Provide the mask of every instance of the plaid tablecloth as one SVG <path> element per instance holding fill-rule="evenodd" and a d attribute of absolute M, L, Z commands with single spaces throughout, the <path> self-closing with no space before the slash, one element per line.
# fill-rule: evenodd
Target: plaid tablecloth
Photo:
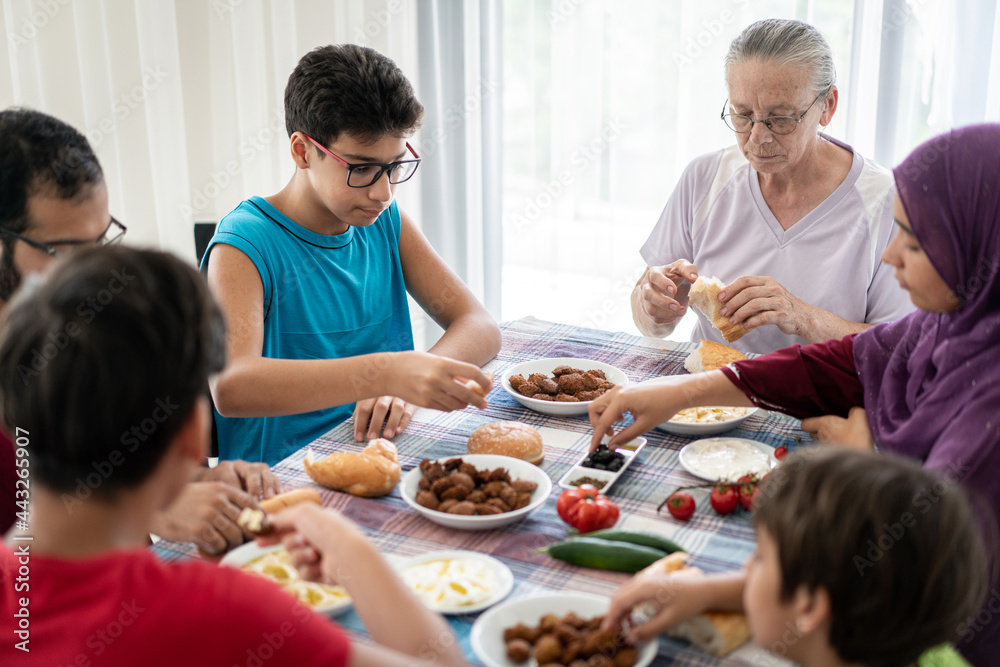
<path fill-rule="evenodd" d="M 338 450 L 359 451 L 350 422 L 340 424 L 273 468 L 287 490 L 308 485 L 319 489 L 326 506 L 338 509 L 363 527 L 382 553 L 405 557 L 443 549 L 465 549 L 493 555 L 510 567 L 517 583 L 508 600 L 556 591 L 578 591 L 609 595 L 630 575 L 575 567 L 534 551 L 567 536 L 567 526 L 556 516 L 555 501 L 562 489 L 555 484 L 587 448 L 592 431 L 587 417 L 554 417 L 521 407 L 499 384 L 499 377 L 512 365 L 537 358 L 564 357 L 597 360 L 623 369 L 632 382 L 685 372 L 682 364 L 692 345 L 563 325 L 527 318 L 502 325 L 503 343 L 500 353 L 486 367 L 498 380 L 488 399 L 489 407 L 482 411 L 474 408 L 448 413 L 419 409 L 405 432 L 395 438 L 404 473 L 424 459 L 464 454 L 469 433 L 481 425 L 500 420 L 517 420 L 538 428 L 545 443 L 545 460 L 541 467 L 554 481 L 552 494 L 545 504 L 526 519 L 503 529 L 481 532 L 458 531 L 433 524 L 408 508 L 396 488 L 390 496 L 376 499 L 359 498 L 317 487 L 305 473 L 301 463 L 308 448 L 321 457 Z M 683 545 L 690 554 L 690 563 L 710 573 L 741 568 L 754 549 L 754 536 L 747 513 L 741 510 L 724 518 L 709 510 L 708 489 L 692 491 L 699 508 L 690 520 L 681 524 L 664 513 L 657 515 L 656 507 L 675 487 L 699 482 L 680 467 L 677 452 L 692 439 L 668 434 L 657 429 L 646 434 L 648 444 L 609 493 L 621 509 L 620 527 L 658 532 Z M 761 662 L 773 665 L 775 660 L 748 646 L 722 661 L 690 648 L 686 643 L 662 637 L 655 665 L 738 665 Z M 804 436 L 795 421 L 776 414 L 759 412 L 727 435 L 795 448 L 796 438 Z M 468 642 L 475 615 L 449 617 L 469 661 L 479 665 Z M 153 549 L 165 560 L 195 557 L 194 546 L 160 541 Z M 336 619 L 355 636 L 366 637 L 363 625 L 352 611 Z"/>

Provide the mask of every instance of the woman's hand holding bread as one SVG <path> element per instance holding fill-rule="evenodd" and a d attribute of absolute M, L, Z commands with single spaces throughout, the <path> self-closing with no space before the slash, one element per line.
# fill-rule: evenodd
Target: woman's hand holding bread
<path fill-rule="evenodd" d="M 688 303 L 688 291 L 691 285 L 698 277 L 698 268 L 686 259 L 680 259 L 670 264 L 648 268 L 637 283 L 632 295 L 634 320 L 637 326 L 644 334 L 659 337 L 669 334 L 686 311 Z"/>

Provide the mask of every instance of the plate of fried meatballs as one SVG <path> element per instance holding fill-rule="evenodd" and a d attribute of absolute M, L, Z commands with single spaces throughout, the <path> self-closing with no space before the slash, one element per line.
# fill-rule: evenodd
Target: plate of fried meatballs
<path fill-rule="evenodd" d="M 622 370 L 605 363 L 590 360 L 570 358 L 547 358 L 522 363 L 509 368 L 502 376 L 502 387 L 523 406 L 541 413 L 557 416 L 569 416 L 586 415 L 589 403 L 616 386 L 623 386 L 629 383 L 628 377 Z"/>
<path fill-rule="evenodd" d="M 643 667 L 651 662 L 656 654 L 658 643 L 655 639 L 642 645 L 632 646 L 626 643 L 620 632 L 600 630 L 600 624 L 610 604 L 609 598 L 584 593 L 568 592 L 529 597 L 504 602 L 483 613 L 473 624 L 469 638 L 474 652 L 488 667 L 535 667 L 548 664 L 612 667 Z"/>
<path fill-rule="evenodd" d="M 424 517 L 438 524 L 461 530 L 488 530 L 514 523 L 532 512 L 544 503 L 551 492 L 552 484 L 547 474 L 531 463 L 508 456 L 481 454 L 433 460 L 426 459 L 403 476 L 400 485 L 400 492 L 404 501 Z"/>

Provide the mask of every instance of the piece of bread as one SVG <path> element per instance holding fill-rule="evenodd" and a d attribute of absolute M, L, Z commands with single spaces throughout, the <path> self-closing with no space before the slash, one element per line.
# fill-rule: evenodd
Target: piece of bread
<path fill-rule="evenodd" d="M 481 396 L 485 398 L 488 394 L 490 390 L 484 391 L 477 381 L 471 379 L 464 383 L 470 389 Z M 492 385 L 494 381 L 494 377 L 492 373 L 484 370 L 484 373 L 487 377 L 492 389 Z"/>
<path fill-rule="evenodd" d="M 717 611 L 707 611 L 674 625 L 666 631 L 667 635 L 686 640 L 699 649 L 718 657 L 728 654 L 747 641 L 750 636 L 750 630 L 744 614 L 739 612 Z M 676 552 L 656 561 L 639 572 L 636 576 L 642 578 L 675 572 L 683 572 L 691 576 L 704 576 L 702 570 L 686 565 L 687 554 L 683 552 Z"/>
<path fill-rule="evenodd" d="M 689 294 L 689 303 L 697 308 L 710 320 L 714 327 L 718 329 L 726 340 L 731 343 L 736 341 L 750 331 L 742 323 L 734 325 L 729 322 L 729 318 L 720 314 L 723 305 L 719 300 L 718 295 L 725 285 L 722 281 L 715 277 L 709 278 L 700 275 L 691 288 Z"/>
<path fill-rule="evenodd" d="M 702 340 L 700 346 L 688 355 L 683 366 L 690 374 L 719 369 L 733 362 L 748 358 L 741 352 L 723 344 L 712 341 Z"/>
<path fill-rule="evenodd" d="M 541 463 L 544 458 L 543 442 L 540 433 L 535 429 L 525 424 L 514 421 L 501 421 L 484 425 L 478 428 L 470 435 L 467 446 L 468 454 L 492 454 L 509 456 L 521 459 L 537 465 Z"/>
<path fill-rule="evenodd" d="M 264 500 L 259 503 L 259 507 L 267 513 L 275 513 L 281 510 L 303 502 L 313 502 L 322 506 L 322 500 L 319 494 L 316 490 L 303 488 L 285 492 Z"/>
<path fill-rule="evenodd" d="M 395 445 L 390 441 L 380 438 L 371 440 L 361 452 L 336 452 L 316 462 L 312 461 L 312 453 L 307 454 L 303 464 L 306 471 L 311 478 L 324 487 L 358 496 L 367 497 L 384 496 L 391 492 L 399 481 L 401 472 Z"/>

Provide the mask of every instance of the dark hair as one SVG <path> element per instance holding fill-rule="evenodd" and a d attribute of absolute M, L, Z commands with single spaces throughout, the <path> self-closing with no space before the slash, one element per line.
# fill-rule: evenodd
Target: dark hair
<path fill-rule="evenodd" d="M 22 108 L 10 108 L 0 112 L 0 227 L 19 233 L 25 230 L 29 222 L 26 217 L 27 200 L 31 195 L 50 189 L 61 199 L 70 199 L 83 195 L 86 186 L 103 182 L 101 167 L 87 139 L 73 127 L 51 116 L 35 110 Z"/>
<path fill-rule="evenodd" d="M 134 487 L 150 475 L 200 397 L 206 395 L 209 375 L 222 369 L 225 359 L 224 326 L 220 311 L 201 276 L 182 260 L 163 252 L 110 246 L 75 251 L 57 261 L 47 279 L 28 280 L 0 318 L 0 400 L 5 424 L 14 436 L 17 428 L 29 432 L 32 478 L 55 492 L 77 492 L 80 500 L 91 494 L 110 499 L 119 490 Z"/>
<path fill-rule="evenodd" d="M 349 44 L 319 47 L 302 57 L 289 78 L 285 91 L 285 121 L 288 135 L 301 131 L 327 146 L 345 132 L 365 142 L 375 142 L 386 136 L 408 136 L 419 128 L 423 107 L 416 98 L 412 86 L 394 61 L 370 48 Z"/>
<path fill-rule="evenodd" d="M 955 639 L 961 622 L 977 611 L 987 589 L 987 558 L 966 496 L 957 483 L 919 467 L 915 461 L 890 456 L 878 456 L 832 447 L 815 447 L 792 454 L 762 484 L 753 523 L 774 538 L 780 562 L 782 599 L 787 600 L 803 585 L 810 592 L 822 587 L 829 594 L 831 605 L 830 642 L 842 661 L 878 667 L 900 667 L 913 663 L 925 649 Z"/>

